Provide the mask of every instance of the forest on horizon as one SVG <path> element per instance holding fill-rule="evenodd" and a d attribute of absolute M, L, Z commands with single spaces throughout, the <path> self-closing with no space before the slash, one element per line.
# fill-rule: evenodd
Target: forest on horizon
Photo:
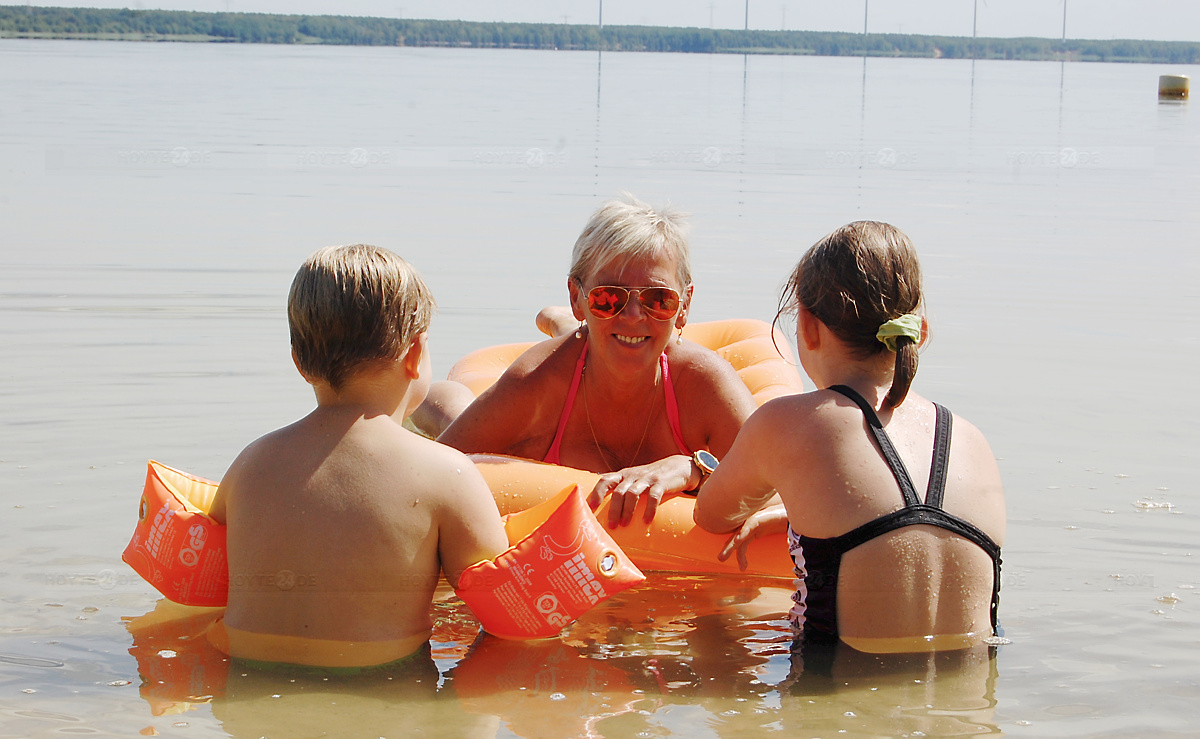
<path fill-rule="evenodd" d="M 1200 42 L 1023 38 L 979 38 L 901 34 L 715 29 L 670 27 L 450 21 L 368 17 L 145 10 L 0 6 L 0 38 L 38 38 L 289 44 L 317 44 L 432 47 L 593 50 L 612 51 L 898 57 L 1191 64 L 1200 63 Z"/>

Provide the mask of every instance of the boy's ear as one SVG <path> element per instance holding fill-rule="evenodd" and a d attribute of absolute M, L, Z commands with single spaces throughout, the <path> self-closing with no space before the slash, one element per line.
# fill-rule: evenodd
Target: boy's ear
<path fill-rule="evenodd" d="M 312 381 L 301 367 L 294 347 L 291 351 L 291 357 L 295 367 L 304 380 L 312 385 Z"/>
<path fill-rule="evenodd" d="M 419 379 L 421 376 L 421 366 L 424 355 L 427 350 L 428 332 L 426 331 L 420 333 L 413 338 L 405 355 L 402 360 L 406 373 L 411 380 Z"/>

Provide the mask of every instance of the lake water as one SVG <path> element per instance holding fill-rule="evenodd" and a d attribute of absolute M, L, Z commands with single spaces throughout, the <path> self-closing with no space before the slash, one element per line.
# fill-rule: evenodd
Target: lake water
<path fill-rule="evenodd" d="M 1190 103 L 1159 103 L 1156 76 L 1198 68 L 1096 64 L 36 41 L 0 42 L 0 735 L 373 736 L 871 736 L 1008 734 L 1015 736 L 1190 736 L 1200 692 L 1200 607 L 1195 443 L 1200 439 L 1200 401 L 1192 392 L 1200 345 L 1200 118 Z M 526 646 L 485 640 L 467 655 L 477 627 L 460 604 L 440 603 L 433 652 L 438 673 L 337 681 L 214 670 L 194 642 L 144 631 L 135 642 L 122 620 L 152 611 L 157 595 L 118 559 L 133 528 L 147 457 L 215 479 L 248 441 L 309 411 L 313 396 L 290 365 L 284 308 L 287 285 L 303 257 L 323 245 L 368 241 L 399 251 L 420 268 L 441 304 L 432 335 L 436 371 L 478 346 L 537 338 L 532 317 L 542 305 L 564 302 L 569 249 L 591 210 L 621 189 L 692 212 L 696 319 L 773 316 L 778 287 L 805 248 L 832 228 L 860 217 L 894 222 L 913 238 L 922 257 L 933 333 L 915 386 L 980 426 L 1000 460 L 1010 510 L 1001 607 L 1007 645 L 987 654 L 800 669 L 790 659 L 778 587 L 749 579 L 659 576 L 597 608 L 557 640 Z"/>

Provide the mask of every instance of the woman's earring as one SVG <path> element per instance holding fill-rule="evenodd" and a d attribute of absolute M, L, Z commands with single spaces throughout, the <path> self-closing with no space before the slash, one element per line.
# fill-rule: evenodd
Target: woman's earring
<path fill-rule="evenodd" d="M 682 328 L 679 328 L 678 332 L 677 341 L 677 345 L 681 345 L 682 343 Z"/>
<path fill-rule="evenodd" d="M 579 327 L 577 329 L 575 333 L 575 339 L 582 339 L 582 329 L 586 323 L 584 321 L 580 321 Z"/>

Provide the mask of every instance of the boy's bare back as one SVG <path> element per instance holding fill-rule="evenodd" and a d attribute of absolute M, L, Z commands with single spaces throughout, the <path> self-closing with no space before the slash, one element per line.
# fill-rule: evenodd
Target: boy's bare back
<path fill-rule="evenodd" d="M 319 408 L 303 420 L 268 435 L 248 447 L 231 467 L 221 486 L 229 521 L 255 523 L 229 527 L 230 591 L 227 625 L 254 632 L 351 641 L 380 641 L 429 636 L 431 599 L 442 566 L 453 583 L 466 566 L 495 555 L 506 546 L 494 499 L 474 465 L 462 454 L 405 430 L 389 416 L 364 417 L 353 410 Z"/>

